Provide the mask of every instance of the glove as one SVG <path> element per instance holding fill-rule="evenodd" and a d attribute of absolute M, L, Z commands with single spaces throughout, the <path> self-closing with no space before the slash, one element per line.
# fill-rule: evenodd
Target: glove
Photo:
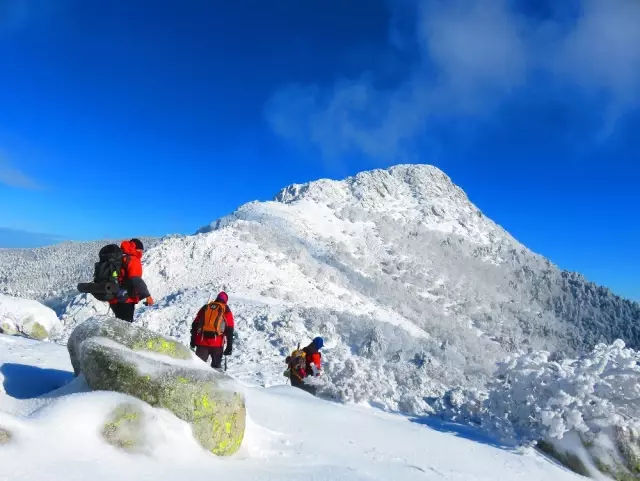
<path fill-rule="evenodd" d="M 225 335 L 227 343 L 227 347 L 223 353 L 223 355 L 227 356 L 232 354 L 233 339 L 234 329 L 233 327 L 228 327 L 226 330 Z"/>
<path fill-rule="evenodd" d="M 148 306 L 150 306 L 154 304 L 154 300 L 153 299 L 151 296 L 148 296 L 145 300 L 144 304 Z"/>

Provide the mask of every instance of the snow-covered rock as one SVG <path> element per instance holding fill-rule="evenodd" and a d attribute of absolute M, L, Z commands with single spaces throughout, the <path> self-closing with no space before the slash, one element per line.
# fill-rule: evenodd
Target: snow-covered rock
<path fill-rule="evenodd" d="M 173 340 L 114 318 L 94 318 L 77 327 L 70 337 L 68 347 L 75 373 L 83 375 L 89 387 L 94 390 L 113 391 L 131 395 L 153 406 L 167 409 L 191 425 L 195 437 L 204 448 L 218 455 L 231 455 L 239 449 L 244 435 L 246 412 L 244 395 L 239 384 L 227 375 L 210 368 L 185 347 Z M 142 443 L 143 432 L 135 436 L 130 432 L 144 413 L 139 409 L 129 410 L 128 415 L 119 411 L 113 413 L 106 435 L 112 443 L 132 442 L 135 448 Z M 122 426 L 126 420 L 135 422 Z"/>
<path fill-rule="evenodd" d="M 192 359 L 192 353 L 188 348 L 174 339 L 170 339 L 148 330 L 113 317 L 102 316 L 93 318 L 77 326 L 72 333 L 67 343 L 67 347 L 75 374 L 78 375 L 82 371 L 81 360 L 81 348 L 83 343 L 89 339 L 99 337 L 109 339 L 134 351 L 141 351 L 160 354 L 175 359 Z"/>
<path fill-rule="evenodd" d="M 10 334 L 21 332 L 39 340 L 46 340 L 59 328 L 61 323 L 53 310 L 37 301 L 9 296 L 0 294 L 0 326 L 5 333 Z"/>
<path fill-rule="evenodd" d="M 0 427 L 0 445 L 7 444 L 11 441 L 12 437 L 13 437 L 10 431 L 7 429 Z"/>

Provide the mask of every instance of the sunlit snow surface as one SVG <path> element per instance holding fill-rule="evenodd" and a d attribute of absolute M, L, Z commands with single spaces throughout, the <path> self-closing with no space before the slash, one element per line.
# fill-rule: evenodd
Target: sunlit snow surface
<path fill-rule="evenodd" d="M 0 335 L 0 367 L 2 387 L 0 391 L 0 426 L 13 432 L 12 442 L 0 447 L 0 479 L 68 481 L 105 480 L 169 480 L 212 477 L 237 480 L 298 480 L 302 478 L 316 481 L 345 480 L 515 480 L 567 480 L 580 478 L 533 452 L 514 452 L 498 447 L 470 430 L 385 413 L 369 408 L 342 405 L 318 399 L 289 386 L 246 388 L 249 421 L 241 450 L 230 458 L 218 458 L 203 451 L 191 436 L 189 426 L 166 411 L 144 405 L 150 414 L 147 428 L 152 438 L 149 451 L 141 454 L 125 453 L 105 443 L 99 434 L 110 411 L 120 402 L 136 400 L 127 396 L 109 392 L 87 392 L 81 378 L 66 385 L 72 378 L 67 351 L 63 346 Z M 54 393 L 43 393 L 58 386 L 64 386 Z"/>

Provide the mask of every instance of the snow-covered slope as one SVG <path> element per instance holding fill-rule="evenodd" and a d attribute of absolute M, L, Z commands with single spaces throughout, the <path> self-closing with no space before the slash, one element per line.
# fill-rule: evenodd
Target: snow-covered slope
<path fill-rule="evenodd" d="M 442 479 L 465 481 L 535 480 L 566 481 L 581 479 L 531 450 L 512 451 L 497 447 L 470 430 L 443 424 L 428 426 L 418 420 L 355 406 L 343 406 L 318 399 L 288 386 L 265 389 L 246 387 L 249 422 L 241 450 L 230 458 L 218 458 L 207 453 L 195 442 L 187 425 L 167 411 L 144 406 L 150 420 L 144 427 L 150 449 L 140 453 L 126 453 L 105 443 L 100 434 L 111 410 L 121 401 L 140 402 L 127 396 L 109 392 L 87 392 L 81 378 L 69 383 L 73 376 L 65 347 L 0 336 L 0 429 L 11 433 L 7 444 L 0 435 L 0 479 L 20 481 L 45 479 L 50 481 L 101 480 L 123 480 L 232 479 L 236 481 L 283 481 L 305 479 L 317 481 L 433 480 Z"/>
<path fill-rule="evenodd" d="M 299 342 L 304 343 L 319 334 L 326 339 L 323 395 L 345 401 L 362 402 L 415 414 L 430 412 L 426 397 L 440 395 L 453 386 L 482 386 L 506 354 L 544 348 L 558 356 L 578 354 L 594 346 L 597 341 L 623 339 L 631 348 L 640 346 L 640 306 L 622 299 L 572 273 L 563 272 L 513 239 L 506 231 L 482 214 L 444 173 L 427 165 L 400 165 L 388 169 L 365 172 L 342 181 L 324 180 L 285 188 L 270 202 L 252 202 L 192 235 L 166 238 L 147 251 L 144 260 L 145 278 L 158 304 L 150 308 L 139 307 L 136 321 L 188 343 L 189 325 L 199 307 L 221 288 L 227 290 L 238 321 L 238 343 L 230 362 L 239 366 L 238 377 L 262 385 L 283 384 L 284 356 Z M 79 295 L 68 304 L 61 315 L 65 328 L 57 339 L 62 343 L 74 325 L 98 313 L 107 313 L 107 305 Z M 16 284 L 30 285 L 25 279 L 16 282 L 10 275 L 5 285 L 14 292 Z M 34 282 L 33 297 L 49 295 Z M 98 249 L 85 253 L 92 266 Z M 71 282 L 74 286 L 83 276 L 78 274 Z"/>

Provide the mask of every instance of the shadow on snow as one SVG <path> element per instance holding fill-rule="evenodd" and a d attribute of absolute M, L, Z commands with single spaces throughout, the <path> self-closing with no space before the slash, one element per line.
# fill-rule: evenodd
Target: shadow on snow
<path fill-rule="evenodd" d="M 495 447 L 504 450 L 515 452 L 516 448 L 510 445 L 502 443 L 500 441 L 484 432 L 478 427 L 460 424 L 443 420 L 435 416 L 426 416 L 424 417 L 409 417 L 408 419 L 414 423 L 424 425 L 432 429 L 440 432 L 454 435 L 461 438 Z"/>
<path fill-rule="evenodd" d="M 0 366 L 0 371 L 4 378 L 3 388 L 6 393 L 10 396 L 17 399 L 27 399 L 37 397 L 55 390 L 69 383 L 74 377 L 72 372 L 54 369 L 47 369 L 29 365 L 12 363 L 5 363 Z"/>

